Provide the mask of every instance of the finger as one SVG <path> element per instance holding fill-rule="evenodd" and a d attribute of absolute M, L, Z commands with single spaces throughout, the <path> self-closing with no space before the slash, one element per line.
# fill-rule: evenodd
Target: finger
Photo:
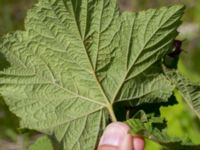
<path fill-rule="evenodd" d="M 129 128 L 127 125 L 119 122 L 117 122 L 109 125 L 105 130 L 102 137 L 101 138 L 99 145 L 98 150 L 133 150 L 133 148 L 132 137 L 128 134 Z"/>
<path fill-rule="evenodd" d="M 141 137 L 133 137 L 133 149 L 136 150 L 144 150 L 144 147 L 145 143 L 143 138 Z"/>

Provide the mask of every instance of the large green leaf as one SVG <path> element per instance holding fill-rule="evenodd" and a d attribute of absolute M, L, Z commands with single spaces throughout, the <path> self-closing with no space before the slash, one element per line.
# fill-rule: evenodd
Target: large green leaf
<path fill-rule="evenodd" d="M 25 31 L 22 31 L 7 35 L 2 40 L 2 44 L 0 44 L 0 51 L 5 58 L 10 62 L 10 67 L 4 68 L 0 73 L 0 92 L 4 97 L 12 112 L 21 118 L 21 127 L 35 129 L 44 132 L 53 136 L 64 150 L 93 150 L 102 131 L 108 122 L 108 117 L 110 114 L 112 121 L 116 120 L 112 107 L 114 103 L 124 101 L 130 101 L 139 100 L 138 104 L 152 102 L 157 102 L 166 101 L 168 97 L 172 94 L 173 87 L 167 79 L 161 74 L 153 71 L 146 74 L 145 73 L 152 65 L 163 57 L 169 50 L 173 41 L 177 34 L 176 28 L 181 24 L 180 19 L 183 13 L 183 6 L 174 6 L 155 10 L 153 9 L 137 13 L 126 12 L 122 13 L 118 10 L 117 0 L 39 0 L 39 2 L 33 9 L 29 11 L 25 24 Z"/>

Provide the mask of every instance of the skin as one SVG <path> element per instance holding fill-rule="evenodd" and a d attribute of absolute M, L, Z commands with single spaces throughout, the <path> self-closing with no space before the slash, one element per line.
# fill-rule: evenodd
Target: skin
<path fill-rule="evenodd" d="M 127 132 L 131 129 L 125 124 L 120 122 L 116 122 L 109 125 L 105 130 L 102 136 L 97 150 L 144 150 L 144 139 L 140 137 L 133 137 Z"/>

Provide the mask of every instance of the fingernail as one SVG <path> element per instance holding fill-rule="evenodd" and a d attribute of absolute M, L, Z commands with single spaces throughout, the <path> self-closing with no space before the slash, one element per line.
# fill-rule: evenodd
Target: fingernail
<path fill-rule="evenodd" d="M 110 125 L 106 128 L 106 129 L 100 141 L 99 146 L 107 145 L 119 147 L 122 143 L 124 139 L 127 135 L 128 131 L 128 127 L 125 127 L 127 126 L 121 123 L 115 123 Z"/>
<path fill-rule="evenodd" d="M 140 137 L 134 137 L 133 143 L 134 149 L 135 150 L 144 150 L 144 139 Z"/>

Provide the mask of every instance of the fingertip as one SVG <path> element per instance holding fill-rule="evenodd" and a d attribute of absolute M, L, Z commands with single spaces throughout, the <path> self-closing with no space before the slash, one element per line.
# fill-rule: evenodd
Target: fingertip
<path fill-rule="evenodd" d="M 112 124 L 108 125 L 103 134 L 100 141 L 98 150 L 132 150 L 132 138 L 130 134 L 129 136 L 129 126 L 123 123 L 119 122 L 114 122 L 116 123 L 110 123 Z"/>
<path fill-rule="evenodd" d="M 97 149 L 100 150 L 119 150 L 119 148 L 114 146 L 104 145 L 105 146 L 101 146 Z"/>
<path fill-rule="evenodd" d="M 133 144 L 134 150 L 144 150 L 144 144 L 145 146 L 144 138 L 137 136 L 135 137 L 133 137 Z"/>

